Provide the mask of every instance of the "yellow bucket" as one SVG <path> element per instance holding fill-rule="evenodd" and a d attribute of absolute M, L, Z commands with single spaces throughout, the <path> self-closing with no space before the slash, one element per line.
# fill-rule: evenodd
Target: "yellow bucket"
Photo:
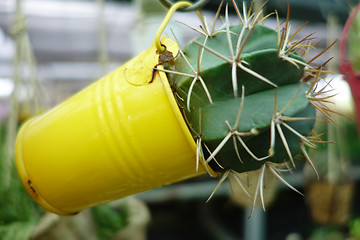
<path fill-rule="evenodd" d="M 60 215 L 72 215 L 85 208 L 203 174 L 206 172 L 203 167 L 196 171 L 196 145 L 176 103 L 165 73 L 159 71 L 155 73 L 153 82 L 149 83 L 152 77 L 153 68 L 158 62 L 158 55 L 154 43 L 150 48 L 114 71 L 45 114 L 27 121 L 19 131 L 16 144 L 16 162 L 19 174 L 27 190 L 38 203 L 47 210 Z M 175 56 L 178 51 L 177 43 L 168 38 L 162 38 L 162 42 Z"/>

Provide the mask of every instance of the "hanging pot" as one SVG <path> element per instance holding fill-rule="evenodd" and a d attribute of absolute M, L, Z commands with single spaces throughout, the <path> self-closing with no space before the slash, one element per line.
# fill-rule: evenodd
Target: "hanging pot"
<path fill-rule="evenodd" d="M 196 152 L 196 145 L 176 103 L 165 73 L 152 71 L 158 62 L 159 55 L 154 43 L 150 48 L 111 73 L 43 115 L 31 119 L 23 125 L 18 135 L 16 145 L 16 164 L 23 183 L 30 194 L 42 207 L 56 214 L 65 215 L 75 214 L 85 208 L 203 174 L 207 171 L 201 168 L 197 171 L 195 166 Z M 178 45 L 169 38 L 162 38 L 162 44 L 175 55 L 178 51 Z"/>
<path fill-rule="evenodd" d="M 352 201 L 353 197 L 354 189 L 354 183 L 352 182 L 346 183 L 332 184 L 328 182 L 318 181 L 320 182 L 313 182 L 308 185 L 306 189 L 306 195 L 310 208 L 311 215 L 313 220 L 318 223 L 323 224 L 340 225 L 347 224 L 350 217 Z"/>

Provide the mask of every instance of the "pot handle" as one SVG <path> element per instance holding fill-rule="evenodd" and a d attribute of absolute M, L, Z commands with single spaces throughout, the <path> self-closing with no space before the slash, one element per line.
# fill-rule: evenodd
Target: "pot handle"
<path fill-rule="evenodd" d="M 185 1 L 181 1 L 172 5 L 159 28 L 156 33 L 155 38 L 155 40 L 156 48 L 159 54 L 163 54 L 166 50 L 166 48 L 161 42 L 161 36 L 164 30 L 168 24 L 172 16 L 175 12 L 176 11 L 185 7 L 189 7 L 193 6 L 192 3 Z M 204 19 L 200 11 L 198 10 L 196 10 L 196 11 L 200 18 L 203 23 L 204 21 Z M 164 2 L 162 1 L 161 1 L 162 3 Z"/>
<path fill-rule="evenodd" d="M 177 10 L 179 11 L 195 11 L 199 10 L 205 6 L 209 1 L 210 0 L 199 0 L 199 1 L 191 6 L 190 6 L 183 8 Z M 158 0 L 167 8 L 171 8 L 174 4 L 171 0 Z"/>

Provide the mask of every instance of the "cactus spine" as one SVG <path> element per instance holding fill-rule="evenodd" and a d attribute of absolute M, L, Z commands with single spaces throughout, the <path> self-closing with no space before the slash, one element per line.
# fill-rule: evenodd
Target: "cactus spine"
<path fill-rule="evenodd" d="M 225 9 L 225 22 L 223 27 L 216 31 L 213 26 L 211 32 L 206 24 L 199 31 L 202 35 L 186 46 L 176 59 L 174 69 L 162 70 L 168 73 L 169 81 L 174 88 L 175 94 L 197 144 L 197 167 L 202 160 L 210 165 L 212 169 L 221 174 L 218 186 L 232 173 L 236 178 L 237 174 L 260 169 L 260 173 L 255 196 L 252 195 L 254 206 L 259 193 L 264 210 L 263 191 L 263 181 L 266 168 L 289 187 L 297 191 L 283 179 L 280 173 L 283 166 L 296 168 L 294 159 L 301 151 L 309 163 L 313 166 L 305 150 L 305 146 L 316 148 L 315 141 L 311 135 L 316 116 L 316 108 L 329 117 L 331 111 L 322 103 L 328 99 L 321 96 L 322 92 L 316 88 L 322 68 L 312 64 L 315 58 L 308 61 L 304 60 L 311 47 L 311 35 L 299 40 L 293 40 L 298 31 L 290 37 L 290 26 L 288 16 L 285 24 L 280 24 L 276 13 L 278 27 L 274 30 L 261 24 L 266 17 L 261 19 L 263 9 L 251 14 L 251 7 L 248 12 L 243 4 L 243 13 L 241 13 L 233 0 L 240 24 L 233 26 L 229 26 L 228 5 Z M 221 4 L 214 21 L 215 23 L 221 9 Z M 241 182 L 237 181 L 243 189 Z"/>

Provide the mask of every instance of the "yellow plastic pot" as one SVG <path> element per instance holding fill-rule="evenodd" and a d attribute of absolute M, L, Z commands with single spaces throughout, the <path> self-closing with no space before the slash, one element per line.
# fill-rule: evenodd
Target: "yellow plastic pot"
<path fill-rule="evenodd" d="M 174 98 L 165 73 L 157 71 L 151 84 L 153 68 L 158 62 L 158 55 L 154 43 L 150 48 L 114 71 L 45 114 L 31 119 L 23 125 L 18 135 L 16 145 L 16 162 L 19 174 L 27 190 L 38 203 L 47 210 L 60 215 L 70 215 L 78 212 L 85 208 L 206 173 L 203 167 L 196 171 L 196 145 L 188 129 Z M 163 37 L 162 42 L 175 56 L 179 48 L 174 41 Z"/>

